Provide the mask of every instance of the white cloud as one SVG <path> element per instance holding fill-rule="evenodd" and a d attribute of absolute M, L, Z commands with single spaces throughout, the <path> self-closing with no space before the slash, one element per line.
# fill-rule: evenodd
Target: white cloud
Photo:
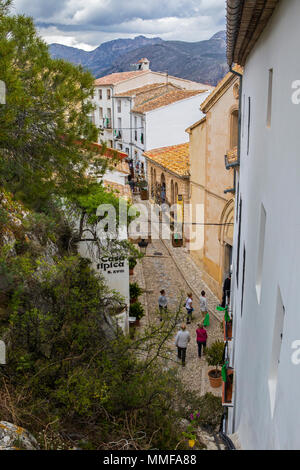
<path fill-rule="evenodd" d="M 15 0 L 14 5 L 16 12 L 24 13 L 33 17 L 43 38 L 48 42 L 56 42 L 89 50 L 108 40 L 127 37 L 131 38 L 141 34 L 149 37 L 158 36 L 164 39 L 173 40 L 199 41 L 210 37 L 218 31 L 225 28 L 225 0 L 152 0 L 148 1 L 138 0 L 50 0 Z"/>

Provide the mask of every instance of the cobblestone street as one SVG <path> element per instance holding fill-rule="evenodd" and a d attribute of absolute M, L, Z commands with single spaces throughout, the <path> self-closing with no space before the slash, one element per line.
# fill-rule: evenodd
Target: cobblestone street
<path fill-rule="evenodd" d="M 146 256 L 136 266 L 135 273 L 131 278 L 131 282 L 136 281 L 145 289 L 146 293 L 140 298 L 145 307 L 147 314 L 142 320 L 141 324 L 159 322 L 158 307 L 158 299 L 160 290 L 165 289 L 168 300 L 169 310 L 176 312 L 181 302 L 183 303 L 182 318 L 185 322 L 185 313 L 184 302 L 186 298 L 187 292 L 193 292 L 193 302 L 194 310 L 192 323 L 187 326 L 192 338 L 187 350 L 186 366 L 184 369 L 178 362 L 176 366 L 180 368 L 180 373 L 183 383 L 190 389 L 202 395 L 209 391 L 216 395 L 221 396 L 221 388 L 215 389 L 211 388 L 207 377 L 208 367 L 204 358 L 199 359 L 196 340 L 196 332 L 197 324 L 202 318 L 199 306 L 199 298 L 202 288 L 206 291 L 210 316 L 210 325 L 207 329 L 208 333 L 208 346 L 218 339 L 222 341 L 223 337 L 220 320 L 215 309 L 219 303 L 217 298 L 212 294 L 202 280 L 201 271 L 195 264 L 185 248 L 173 248 L 170 241 L 155 239 L 148 245 Z M 177 350 L 174 343 L 175 334 L 170 346 L 174 346 L 174 354 L 170 359 L 170 365 L 175 365 Z"/>

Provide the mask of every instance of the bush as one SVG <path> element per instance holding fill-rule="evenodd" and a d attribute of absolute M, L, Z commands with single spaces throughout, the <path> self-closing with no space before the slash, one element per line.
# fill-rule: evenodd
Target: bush
<path fill-rule="evenodd" d="M 130 306 L 130 316 L 134 317 L 137 319 L 135 320 L 140 320 L 144 315 L 144 309 L 141 303 L 140 302 L 136 302 Z"/>
<path fill-rule="evenodd" d="M 206 349 L 206 353 L 205 354 L 206 360 L 209 366 L 215 366 L 218 371 L 218 367 L 222 365 L 224 361 L 223 360 L 224 346 L 224 342 L 220 341 L 215 341 L 210 347 Z"/>
<path fill-rule="evenodd" d="M 142 295 L 143 291 L 142 287 L 141 289 L 137 282 L 133 283 L 130 283 L 130 299 L 136 299 Z"/>

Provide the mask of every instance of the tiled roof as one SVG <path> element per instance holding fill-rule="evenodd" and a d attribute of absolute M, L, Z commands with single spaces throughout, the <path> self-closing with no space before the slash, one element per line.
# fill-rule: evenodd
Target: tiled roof
<path fill-rule="evenodd" d="M 94 86 L 105 85 L 114 85 L 135 77 L 139 76 L 148 72 L 149 71 L 145 70 L 143 71 L 134 71 L 115 73 L 96 79 L 94 83 L 96 85 Z"/>
<path fill-rule="evenodd" d="M 227 60 L 229 65 L 236 63 L 244 67 L 249 54 L 258 40 L 269 21 L 280 0 L 253 0 L 249 1 L 233 0 L 227 0 Z"/>
<path fill-rule="evenodd" d="M 156 89 L 160 87 L 164 86 L 167 84 L 162 82 L 162 83 L 151 84 L 147 85 L 137 88 L 115 95 L 115 97 L 123 97 L 132 96 L 144 93 L 145 92 L 151 91 L 152 89 Z"/>
<path fill-rule="evenodd" d="M 189 168 L 190 164 L 189 155 L 189 143 L 185 143 L 183 144 L 150 150 L 144 153 L 147 158 L 153 162 L 176 174 L 181 177 L 185 176 L 189 176 Z"/>
<path fill-rule="evenodd" d="M 178 101 L 203 93 L 208 90 L 200 90 L 194 91 L 178 89 L 153 99 L 149 99 L 144 103 L 133 108 L 131 112 L 143 113 L 151 111 L 158 108 L 163 107 Z"/>

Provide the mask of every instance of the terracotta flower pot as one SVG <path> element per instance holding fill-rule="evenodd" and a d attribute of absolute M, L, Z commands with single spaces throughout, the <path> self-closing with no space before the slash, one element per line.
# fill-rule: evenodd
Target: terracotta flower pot
<path fill-rule="evenodd" d="M 130 300 L 130 304 L 132 304 L 136 303 L 138 299 L 137 298 L 133 298 L 131 299 Z"/>
<path fill-rule="evenodd" d="M 208 371 L 208 375 L 211 387 L 214 388 L 218 388 L 221 386 L 222 382 L 222 380 L 221 371 L 215 369 Z"/>
<path fill-rule="evenodd" d="M 129 275 L 133 275 L 134 273 L 134 267 L 133 269 L 129 269 Z"/>

